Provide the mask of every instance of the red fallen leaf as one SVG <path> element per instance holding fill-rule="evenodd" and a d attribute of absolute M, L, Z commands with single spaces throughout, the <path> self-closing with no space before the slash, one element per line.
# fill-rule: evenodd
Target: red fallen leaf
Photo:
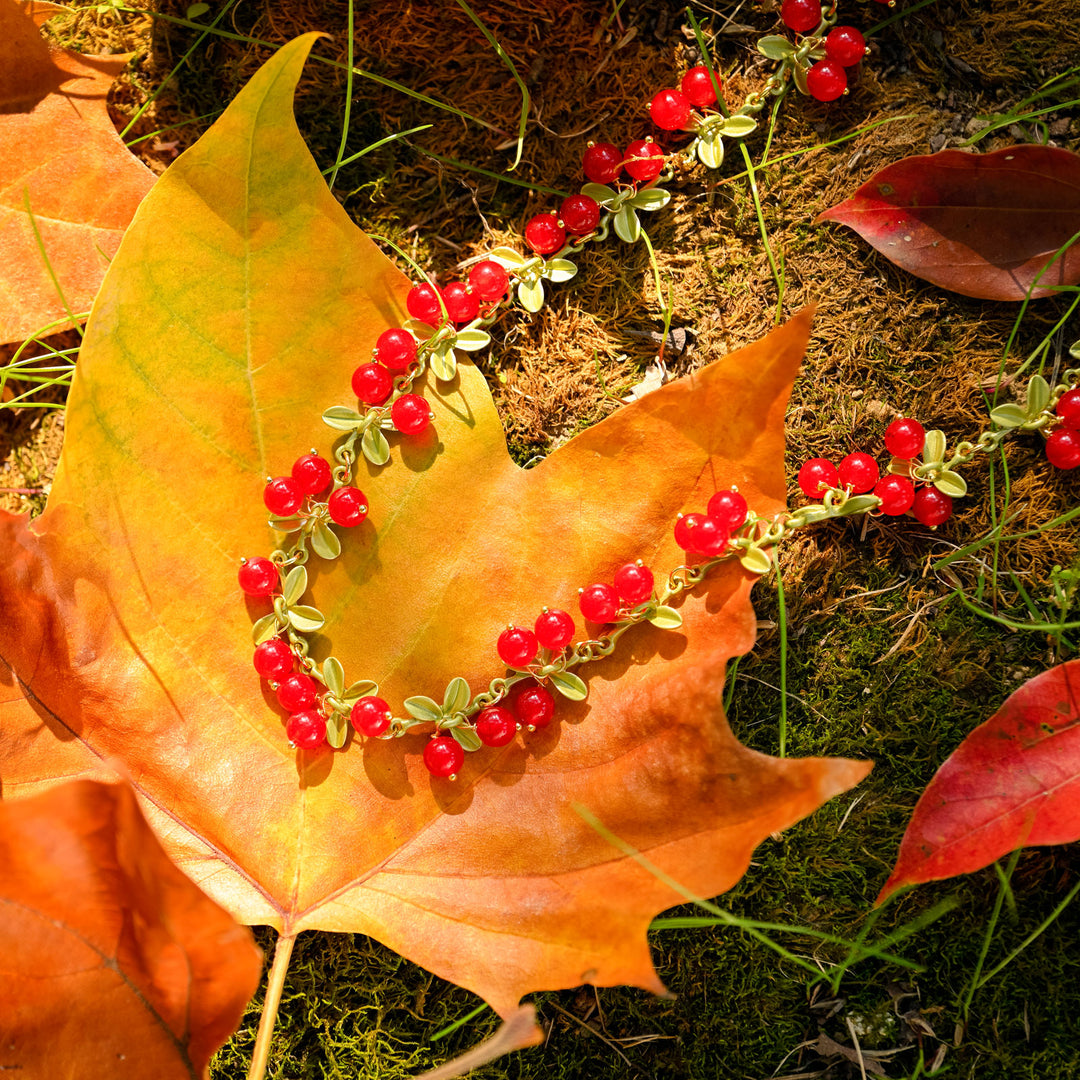
<path fill-rule="evenodd" d="M 1057 251 L 1080 229 L 1080 157 L 1063 149 L 1025 144 L 981 155 L 954 150 L 906 158 L 879 171 L 850 198 L 818 215 L 817 221 L 835 221 L 849 226 L 894 264 L 934 284 L 978 299 L 1023 300 L 1037 277 L 1040 285 L 1029 293 L 1035 298 L 1054 294 L 1053 287 L 1080 283 L 1080 244 L 1075 244 L 1043 273 Z"/>
<path fill-rule="evenodd" d="M 153 1078 L 163 1080 L 204 1076 L 211 1055 L 234 1030 L 259 982 L 262 956 L 251 935 L 170 863 L 127 786 L 76 780 L 29 799 L 0 804 L 0 1071 L 23 1077 Z"/>
<path fill-rule="evenodd" d="M 0 0 L 0 307 L 0 344 L 18 341 L 66 315 L 34 234 L 35 223 L 46 255 L 72 312 L 88 310 L 134 211 L 154 183 L 154 175 L 125 147 L 108 115 L 106 99 L 110 87 L 130 56 L 88 57 L 47 45 L 38 28 L 50 17 L 67 9 L 41 0 Z"/>
<path fill-rule="evenodd" d="M 346 752 L 289 750 L 280 712 L 252 669 L 251 617 L 235 579 L 240 558 L 272 546 L 261 496 L 265 476 L 284 473 L 306 448 L 330 446 L 321 410 L 350 402 L 349 379 L 384 329 L 403 318 L 408 282 L 356 228 L 328 189 L 295 126 L 291 98 L 313 35 L 280 49 L 201 140 L 165 173 L 133 221 L 94 306 L 69 403 L 65 447 L 46 511 L 36 521 L 0 516 L 0 655 L 12 671 L 0 734 L 5 792 L 18 796 L 121 757 L 168 849 L 189 874 L 243 921 L 274 924 L 287 936 L 309 929 L 363 932 L 484 997 L 506 1018 L 525 992 L 591 982 L 661 989 L 645 936 L 651 917 L 682 898 L 606 842 L 572 809 L 576 802 L 700 896 L 727 890 L 745 871 L 755 845 L 861 779 L 868 764 L 834 759 L 777 760 L 741 747 L 722 716 L 724 663 L 753 645 L 752 577 L 732 560 L 684 599 L 682 631 L 636 626 L 610 658 L 589 665 L 587 701 L 560 701 L 557 723 L 503 747 L 469 754 L 458 781 L 432 780 L 421 763 L 424 734 L 391 741 L 355 739 Z M 441 696 L 453 676 L 478 689 L 504 673 L 494 643 L 509 620 L 533 620 L 544 604 L 577 612 L 576 591 L 640 556 L 660 574 L 683 561 L 671 535 L 676 511 L 703 507 L 716 486 L 736 483 L 755 511 L 770 517 L 784 505 L 784 409 L 810 333 L 806 311 L 766 338 L 619 411 L 526 472 L 513 463 L 484 378 L 463 359 L 453 380 L 419 386 L 435 415 L 434 430 L 415 440 L 396 436 L 389 466 L 359 473 L 371 511 L 365 526 L 344 535 L 340 560 L 311 560 L 312 598 L 327 618 L 312 655 L 339 657 L 349 680 L 373 677 L 399 716 L 408 695 Z"/>
<path fill-rule="evenodd" d="M 876 901 L 880 903 L 902 887 L 972 872 L 986 866 L 1019 847 L 1060 844 L 1080 839 L 1080 660 L 1073 660 L 1030 679 L 1011 695 L 990 719 L 974 730 L 940 768 L 918 801 L 904 836 L 895 867 Z"/>

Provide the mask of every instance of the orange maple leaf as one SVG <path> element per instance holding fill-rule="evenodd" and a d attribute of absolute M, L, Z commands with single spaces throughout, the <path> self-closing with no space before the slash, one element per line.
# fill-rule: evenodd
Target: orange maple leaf
<path fill-rule="evenodd" d="M 0 343 L 18 341 L 49 324 L 72 325 L 63 316 L 88 309 L 136 208 L 154 183 L 154 176 L 122 143 L 108 115 L 106 96 L 130 56 L 88 57 L 47 45 L 38 28 L 50 17 L 67 9 L 41 0 L 0 0 L 0 313 Z"/>
<path fill-rule="evenodd" d="M 400 324 L 408 282 L 354 226 L 324 183 L 292 120 L 292 95 L 313 35 L 280 49 L 203 139 L 167 171 L 135 220 L 100 293 L 70 397 L 66 444 L 47 509 L 37 521 L 0 517 L 0 654 L 13 673 L 0 705 L 5 719 L 0 750 L 6 794 L 20 796 L 72 775 L 95 775 L 104 756 L 122 757 L 165 845 L 190 876 L 243 921 L 272 924 L 289 936 L 306 929 L 360 931 L 485 998 L 506 1017 L 526 992 L 590 982 L 661 989 L 645 938 L 650 918 L 682 898 L 596 834 L 573 809 L 576 802 L 692 891 L 714 896 L 743 875 L 755 845 L 866 775 L 868 764 L 832 759 L 777 760 L 742 747 L 728 728 L 721 706 L 725 661 L 753 646 L 752 577 L 732 559 L 683 599 L 681 631 L 637 626 L 609 658 L 587 666 L 588 700 L 560 703 L 557 723 L 502 748 L 470 753 L 458 781 L 431 779 L 420 761 L 425 735 L 353 741 L 345 752 L 289 750 L 279 710 L 251 667 L 250 621 L 265 610 L 236 587 L 238 559 L 269 550 L 261 486 L 308 448 L 329 445 L 321 409 L 349 401 L 349 376 L 388 325 Z M 576 591 L 638 556 L 660 573 L 682 561 L 670 531 L 677 510 L 701 508 L 716 487 L 735 484 L 764 517 L 783 509 L 784 408 L 808 338 L 807 311 L 760 342 L 622 409 L 527 472 L 514 465 L 483 377 L 463 360 L 453 381 L 419 385 L 436 418 L 425 438 L 396 438 L 389 466 L 359 475 L 372 510 L 335 563 L 310 562 L 313 598 L 327 618 L 312 654 L 338 656 L 350 679 L 373 678 L 396 710 L 410 694 L 440 695 L 452 676 L 479 687 L 502 674 L 494 642 L 507 621 L 533 620 L 543 604 L 576 611 Z"/>

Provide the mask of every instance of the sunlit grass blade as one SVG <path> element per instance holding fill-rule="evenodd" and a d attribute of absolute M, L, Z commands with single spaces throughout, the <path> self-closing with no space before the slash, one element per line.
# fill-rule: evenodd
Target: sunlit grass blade
<path fill-rule="evenodd" d="M 387 136 L 367 146 L 346 158 L 336 162 L 321 171 L 323 175 L 333 172 L 374 151 L 385 145 L 421 131 L 430 130 L 434 125 L 426 124 Z"/>

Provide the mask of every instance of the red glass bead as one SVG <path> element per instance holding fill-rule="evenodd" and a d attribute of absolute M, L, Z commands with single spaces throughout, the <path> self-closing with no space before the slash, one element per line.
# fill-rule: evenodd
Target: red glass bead
<path fill-rule="evenodd" d="M 266 679 L 283 680 L 293 671 L 294 655 L 287 642 L 279 638 L 273 638 L 258 645 L 254 651 L 253 662 L 255 669 L 262 678 Z"/>
<path fill-rule="evenodd" d="M 424 282 L 412 287 L 406 297 L 406 306 L 409 313 L 412 317 L 433 326 L 440 324 L 443 320 L 443 310 L 439 300 L 440 293 L 432 284 Z"/>
<path fill-rule="evenodd" d="M 277 477 L 269 481 L 265 486 L 263 496 L 265 505 L 272 514 L 284 517 L 295 513 L 304 502 L 304 491 L 299 482 L 291 477 Z"/>
<path fill-rule="evenodd" d="M 538 639 L 534 633 L 526 629 L 511 626 L 501 633 L 497 642 L 497 650 L 500 657 L 507 666 L 513 668 L 520 668 L 525 666 L 536 657 L 539 647 Z"/>
<path fill-rule="evenodd" d="M 328 510 L 330 518 L 337 524 L 348 527 L 359 525 L 367 517 L 368 509 L 366 498 L 360 489 L 350 486 L 346 486 L 338 489 L 332 493 L 328 500 Z"/>
<path fill-rule="evenodd" d="M 350 712 L 350 721 L 355 730 L 365 736 L 376 737 L 384 733 L 389 727 L 392 715 L 389 705 L 384 699 L 374 696 L 366 696 L 359 699 L 353 706 Z"/>
<path fill-rule="evenodd" d="M 672 89 L 665 89 L 658 92 L 653 98 L 649 107 L 650 116 L 655 124 L 664 130 L 673 131 L 683 128 L 690 118 L 691 110 L 691 104 L 680 91 Z"/>
<path fill-rule="evenodd" d="M 321 493 L 330 484 L 332 477 L 330 464 L 319 455 L 313 453 L 304 455 L 295 462 L 291 471 L 292 476 L 299 484 L 305 494 L 314 495 Z"/>
<path fill-rule="evenodd" d="M 748 509 L 747 503 L 744 497 L 732 489 L 722 489 L 714 493 L 707 505 L 707 515 L 716 519 L 732 532 L 742 526 L 746 521 Z"/>
<path fill-rule="evenodd" d="M 583 172 L 587 179 L 594 183 L 608 185 L 614 183 L 618 179 L 623 167 L 623 153 L 613 144 L 602 142 L 588 147 L 583 156 Z"/>
<path fill-rule="evenodd" d="M 424 749 L 423 754 L 424 765 L 431 774 L 436 777 L 453 779 L 464 762 L 464 750 L 451 736 L 439 736 L 429 740 Z"/>
<path fill-rule="evenodd" d="M 786 26 L 797 33 L 804 34 L 817 28 L 821 21 L 822 15 L 822 6 L 819 0 L 783 0 L 781 8 L 781 19 Z"/>
<path fill-rule="evenodd" d="M 1080 431 L 1065 427 L 1058 427 L 1048 438 L 1045 445 L 1045 450 L 1047 458 L 1053 466 L 1060 469 L 1067 470 L 1080 466 Z"/>
<path fill-rule="evenodd" d="M 880 477 L 880 471 L 877 462 L 871 455 L 861 452 L 848 454 L 839 464 L 838 469 L 839 485 L 855 494 L 863 494 L 871 491 Z"/>
<path fill-rule="evenodd" d="M 469 284 L 481 299 L 485 301 L 498 301 L 504 298 L 509 288 L 509 276 L 504 267 L 492 260 L 485 260 L 478 263 L 469 271 Z"/>
<path fill-rule="evenodd" d="M 537 685 L 524 690 L 518 694 L 514 700 L 514 708 L 518 719 L 523 725 L 534 728 L 541 728 L 547 726 L 553 717 L 555 704 L 553 696 L 545 687 Z"/>
<path fill-rule="evenodd" d="M 565 611 L 554 609 L 550 609 L 541 613 L 535 623 L 535 635 L 541 646 L 553 650 L 561 650 L 572 640 L 575 632 L 575 624 L 573 618 Z"/>
<path fill-rule="evenodd" d="M 377 339 L 374 358 L 388 369 L 399 371 L 406 370 L 417 358 L 417 341 L 407 330 L 400 328 L 392 328 L 383 332 Z"/>
<path fill-rule="evenodd" d="M 584 236 L 594 231 L 598 227 L 600 216 L 600 206 L 595 200 L 588 196 L 581 194 L 570 196 L 563 201 L 560 207 L 559 217 L 568 232 L 575 237 Z"/>
<path fill-rule="evenodd" d="M 272 595 L 278 587 L 279 581 L 279 572 L 277 566 L 269 559 L 262 557 L 253 557 L 243 561 L 238 573 L 238 579 L 241 589 L 248 595 L 263 597 Z"/>
<path fill-rule="evenodd" d="M 616 589 L 611 585 L 604 583 L 596 583 L 582 590 L 579 595 L 579 607 L 583 616 L 589 621 L 600 624 L 610 622 L 615 618 L 619 608 L 619 598 Z"/>
<path fill-rule="evenodd" d="M 706 107 L 716 102 L 717 98 L 708 69 L 702 65 L 698 65 L 688 70 L 681 80 L 680 87 L 681 93 L 696 107 Z M 722 86 L 722 80 L 717 76 L 716 81 L 718 86 Z"/>
<path fill-rule="evenodd" d="M 798 475 L 798 484 L 805 495 L 809 498 L 817 500 L 823 496 L 826 488 L 835 488 L 839 486 L 839 476 L 835 465 L 827 459 L 821 458 L 814 458 L 807 461 L 802 467 Z"/>
<path fill-rule="evenodd" d="M 911 418 L 898 418 L 887 427 L 884 436 L 885 449 L 894 457 L 906 460 L 913 459 L 921 453 L 925 443 L 925 429 L 919 421 Z"/>
<path fill-rule="evenodd" d="M 475 720 L 476 734 L 484 745 L 496 747 L 505 745 L 513 739 L 517 729 L 517 723 L 513 714 L 507 708 L 497 705 L 492 705 L 481 710 Z"/>
<path fill-rule="evenodd" d="M 464 282 L 452 282 L 445 287 L 443 291 L 444 300 L 450 320 L 458 325 L 473 321 L 479 314 L 480 296 L 469 288 Z"/>
<path fill-rule="evenodd" d="M 549 255 L 563 247 L 566 241 L 566 231 L 559 223 L 557 216 L 553 213 L 542 213 L 534 216 L 526 225 L 524 235 L 526 245 L 535 253 L 539 255 Z"/>
<path fill-rule="evenodd" d="M 866 50 L 865 38 L 856 28 L 849 26 L 835 26 L 827 35 L 825 41 L 826 58 L 846 67 L 857 65 L 863 58 Z"/>
<path fill-rule="evenodd" d="M 393 378 L 388 369 L 377 363 L 363 364 L 355 370 L 351 379 L 353 392 L 362 403 L 369 405 L 381 405 L 390 395 L 393 389 Z"/>
<path fill-rule="evenodd" d="M 844 67 L 832 60 L 824 60 L 815 64 L 807 71 L 806 80 L 808 90 L 811 96 L 820 101 L 825 102 L 834 101 L 842 96 L 847 86 L 847 78 Z"/>
<path fill-rule="evenodd" d="M 913 483 L 906 477 L 893 474 L 881 478 L 875 486 L 873 492 L 881 501 L 880 509 L 885 515 L 896 516 L 904 514 L 911 508 L 915 493 Z"/>
<path fill-rule="evenodd" d="M 614 585 L 620 598 L 628 604 L 638 604 L 650 598 L 654 587 L 654 576 L 648 568 L 634 563 L 628 563 L 617 570 L 614 576 Z"/>
<path fill-rule="evenodd" d="M 686 551 L 695 551 L 693 532 L 697 525 L 707 516 L 699 513 L 690 513 L 677 518 L 674 530 L 674 538 L 679 547 Z"/>
<path fill-rule="evenodd" d="M 400 432 L 406 434 L 415 434 L 424 430 L 431 421 L 431 413 L 427 402 L 420 395 L 406 394 L 398 398 L 391 406 L 391 418 L 396 429 Z"/>
<path fill-rule="evenodd" d="M 282 680 L 276 689 L 276 696 L 279 703 L 282 707 L 291 713 L 296 713 L 314 708 L 317 700 L 317 685 L 314 679 L 304 673 L 293 673 Z"/>
<path fill-rule="evenodd" d="M 1056 413 L 1062 420 L 1066 428 L 1076 430 L 1080 429 L 1080 389 L 1072 389 L 1063 394 L 1056 405 Z"/>
<path fill-rule="evenodd" d="M 951 517 L 953 510 L 953 501 L 951 497 L 941 492 L 937 488 L 928 485 L 918 489 L 915 493 L 912 505 L 912 511 L 915 517 L 923 524 L 929 526 L 935 526 L 943 523 Z"/>
<path fill-rule="evenodd" d="M 286 734 L 290 743 L 301 749 L 310 750 L 315 749 L 324 743 L 326 738 L 326 719 L 316 710 L 304 710 L 295 713 L 289 717 L 286 723 Z"/>
<path fill-rule="evenodd" d="M 663 170 L 666 158 L 660 146 L 650 139 L 632 141 L 627 147 L 625 154 L 625 169 L 634 180 L 645 183 L 655 180 Z"/>
<path fill-rule="evenodd" d="M 694 526 L 690 534 L 693 541 L 692 551 L 711 558 L 722 554 L 727 546 L 730 539 L 730 533 L 718 519 L 708 516 L 702 516 L 700 521 Z"/>

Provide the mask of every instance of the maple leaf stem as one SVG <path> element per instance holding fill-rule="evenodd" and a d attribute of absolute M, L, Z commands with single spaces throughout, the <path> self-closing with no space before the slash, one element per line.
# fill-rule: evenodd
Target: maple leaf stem
<path fill-rule="evenodd" d="M 268 983 L 248 1076 L 248 1080 L 263 1080 L 267 1067 L 271 1041 L 293 948 L 296 939 L 294 934 L 284 935 L 278 937 L 270 970 Z"/>

